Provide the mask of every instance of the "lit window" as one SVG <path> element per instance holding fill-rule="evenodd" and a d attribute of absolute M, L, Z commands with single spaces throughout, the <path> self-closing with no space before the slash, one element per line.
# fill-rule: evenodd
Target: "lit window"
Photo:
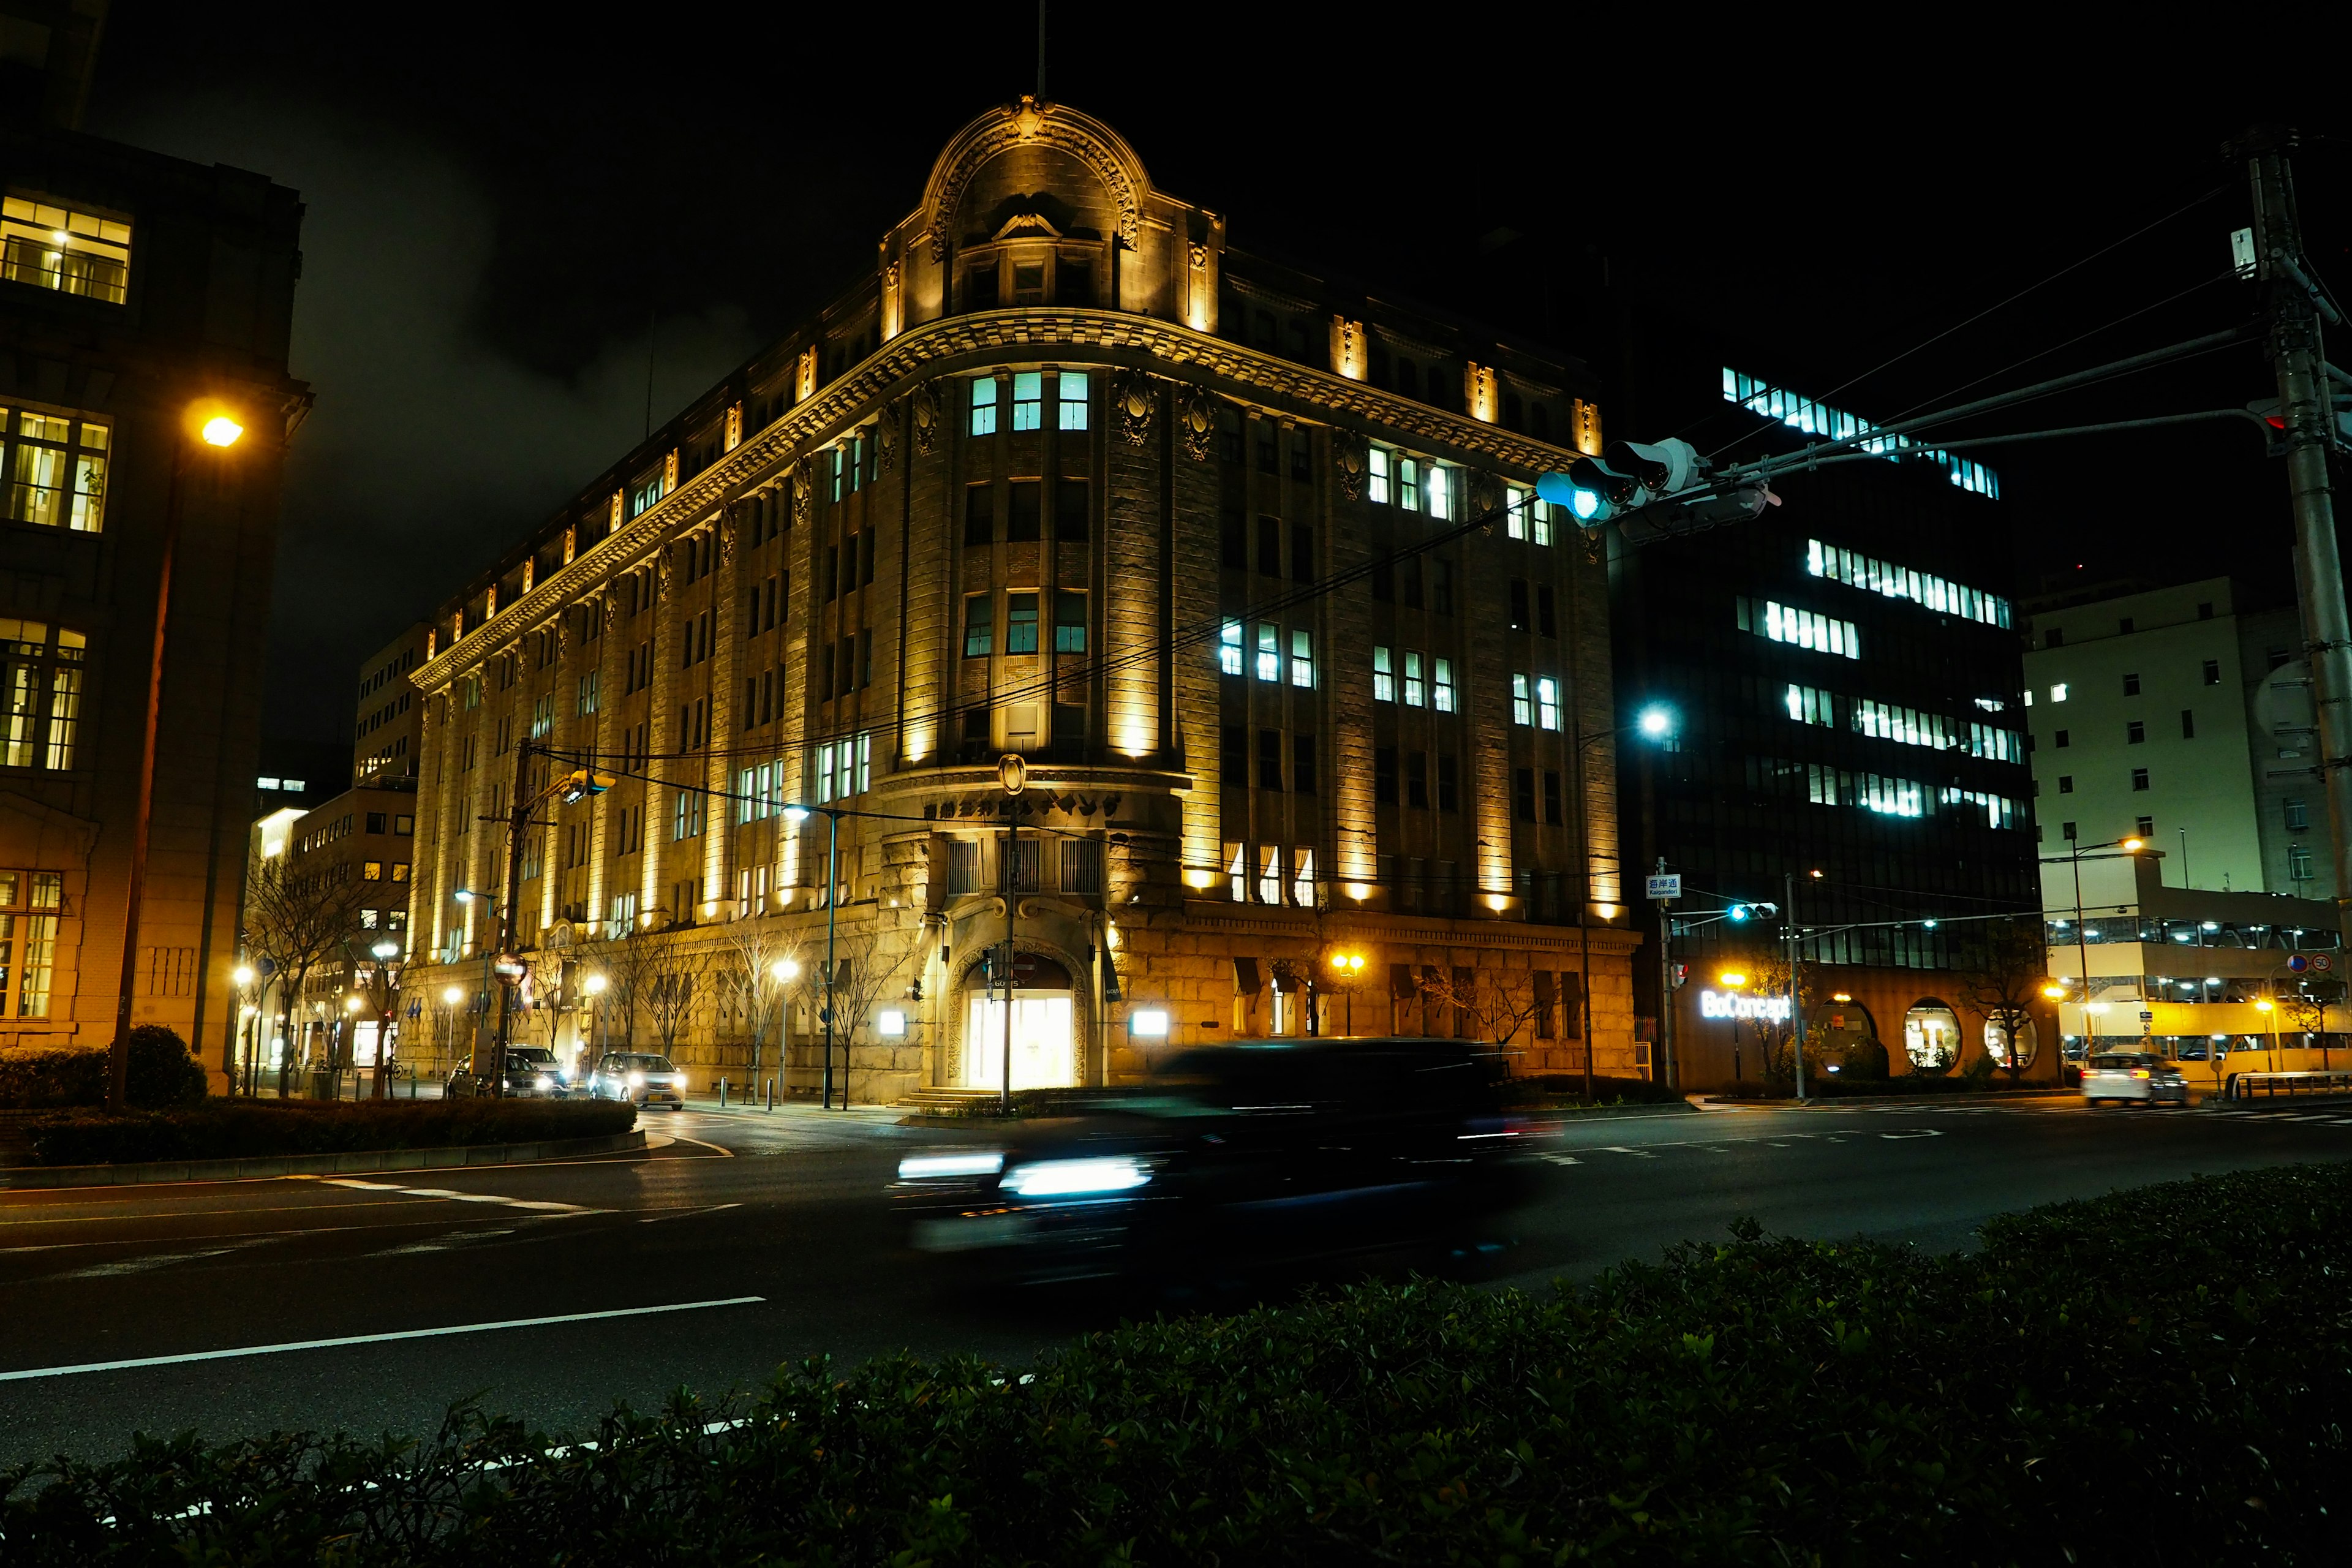
<path fill-rule="evenodd" d="M 1237 902 L 1246 901 L 1249 869 L 1245 844 L 1228 841 L 1224 847 L 1231 900 Z"/>
<path fill-rule="evenodd" d="M 383 879 L 383 861 L 369 860 L 362 862 L 362 880 L 375 881 Z"/>
<path fill-rule="evenodd" d="M 1283 902 L 1283 872 L 1282 853 L 1279 847 L 1269 846 L 1262 847 L 1257 889 L 1259 902 L 1277 906 Z"/>
<path fill-rule="evenodd" d="M 1400 455 L 1396 461 L 1397 481 L 1397 504 L 1403 510 L 1417 511 L 1421 510 L 1420 470 L 1416 460 Z"/>
<path fill-rule="evenodd" d="M 856 793 L 865 793 L 870 786 L 871 733 L 861 733 L 856 740 L 855 789 Z"/>
<path fill-rule="evenodd" d="M 0 480 L 5 480 L 6 517 L 11 521 L 94 533 L 101 529 L 110 435 L 108 426 L 71 416 L 0 410 Z"/>
<path fill-rule="evenodd" d="M 1086 373 L 1065 370 L 1057 377 L 1057 424 L 1059 429 L 1083 431 L 1088 427 L 1088 378 Z"/>
<path fill-rule="evenodd" d="M 1387 504 L 1391 499 L 1391 455 L 1386 448 L 1373 447 L 1369 449 L 1369 476 L 1368 497 L 1374 503 Z"/>
<path fill-rule="evenodd" d="M 1418 708 L 1425 705 L 1426 700 L 1423 655 L 1416 651 L 1407 650 L 1403 656 L 1404 669 L 1403 700 L 1405 705 Z"/>
<path fill-rule="evenodd" d="M 1300 908 L 1313 908 L 1316 903 L 1315 857 L 1313 848 L 1301 847 L 1293 850 L 1292 900 Z"/>
<path fill-rule="evenodd" d="M 1433 685 L 1432 689 L 1433 706 L 1436 711 L 1449 713 L 1455 711 L 1454 689 L 1450 660 L 1443 657 L 1433 659 Z"/>
<path fill-rule="evenodd" d="M 1395 701 L 1395 680 L 1391 649 L 1385 647 L 1376 646 L 1372 652 L 1373 693 L 1376 701 L 1391 702 Z"/>
<path fill-rule="evenodd" d="M 965 658 L 986 658 L 992 652 L 992 603 L 987 595 L 970 595 L 965 601 L 963 652 Z"/>
<path fill-rule="evenodd" d="M 835 745 L 827 742 L 817 748 L 815 755 L 814 777 L 815 790 L 818 804 L 829 803 L 833 798 L 832 790 Z"/>
<path fill-rule="evenodd" d="M 1452 495 L 1445 470 L 1433 465 L 1428 471 L 1427 485 L 1430 515 L 1441 520 L 1451 520 L 1454 515 Z"/>
<path fill-rule="evenodd" d="M 997 431 L 999 385 L 994 376 L 976 378 L 971 384 L 970 433 L 974 436 L 991 435 Z"/>
<path fill-rule="evenodd" d="M 1310 631 L 1304 629 L 1293 629 L 1290 635 L 1290 683 L 1295 687 L 1311 689 L 1314 685 L 1314 663 Z"/>
<path fill-rule="evenodd" d="M 0 279 L 119 304 L 126 298 L 128 261 L 131 234 L 130 223 L 12 192 L 0 200 Z"/>
<path fill-rule="evenodd" d="M 1514 673 L 1512 677 L 1513 691 L 1513 723 L 1522 726 L 1529 725 L 1533 722 L 1528 677 L 1522 673 Z"/>
<path fill-rule="evenodd" d="M 1542 729 L 1559 731 L 1561 728 L 1558 682 L 1553 678 L 1539 678 L 1536 683 L 1539 724 Z"/>
<path fill-rule="evenodd" d="M 1516 486 L 1506 486 L 1507 505 L 1506 510 L 1507 536 L 1513 540 L 1525 540 L 1529 533 L 1528 510 L 1533 499 L 1531 492 Z"/>
<path fill-rule="evenodd" d="M 1268 682 L 1279 682 L 1281 676 L 1281 662 L 1278 627 L 1270 623 L 1260 623 L 1257 627 L 1255 668 L 1256 679 Z"/>
<path fill-rule="evenodd" d="M 1013 412 L 1012 429 L 1016 432 L 1037 430 L 1042 423 L 1043 381 L 1042 372 L 1015 373 L 1013 381 Z"/>
<path fill-rule="evenodd" d="M 1552 542 L 1552 518 L 1555 509 L 1551 502 L 1531 498 L 1528 509 L 1532 530 L 1532 542 L 1535 545 L 1549 547 Z"/>
<path fill-rule="evenodd" d="M 1222 675 L 1239 677 L 1244 672 L 1243 626 L 1239 621 L 1223 622 L 1221 631 L 1219 647 L 1219 663 Z"/>
<path fill-rule="evenodd" d="M 2068 684 L 2063 682 L 2052 685 L 2050 689 L 2050 700 L 2054 703 L 2066 701 L 2068 698 Z"/>
<path fill-rule="evenodd" d="M 1034 593 L 1013 593 L 1007 595 L 1007 624 L 1006 654 L 1011 655 L 1034 655 L 1038 650 L 1038 595 Z"/>
<path fill-rule="evenodd" d="M 0 618 L 0 763 L 13 767 L 38 767 L 61 772 L 74 767 L 86 645 L 83 634 L 37 622 Z"/>

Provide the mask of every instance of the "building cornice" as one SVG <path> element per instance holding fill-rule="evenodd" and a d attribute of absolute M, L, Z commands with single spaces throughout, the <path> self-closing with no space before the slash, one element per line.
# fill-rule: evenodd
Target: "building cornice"
<path fill-rule="evenodd" d="M 1161 320 L 1108 310 L 1013 310 L 949 316 L 908 330 L 566 564 L 412 672 L 415 686 L 431 691 L 626 571 L 643 566 L 676 532 L 711 521 L 742 488 L 798 468 L 811 454 L 924 381 L 1019 356 L 1134 369 L 1198 384 L 1240 401 L 1265 404 L 1357 434 L 1412 440 L 1440 458 L 1528 479 L 1574 460 L 1575 452 Z"/>

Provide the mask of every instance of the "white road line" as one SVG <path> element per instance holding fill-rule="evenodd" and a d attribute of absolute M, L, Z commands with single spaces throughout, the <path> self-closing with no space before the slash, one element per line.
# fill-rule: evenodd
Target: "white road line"
<path fill-rule="evenodd" d="M 365 1181 L 354 1178 L 324 1178 L 324 1184 L 356 1189 L 388 1192 L 406 1196 L 472 1203 L 496 1204 L 522 1209 L 549 1212 L 581 1213 L 595 1212 L 580 1205 L 551 1201 L 520 1199 L 494 1194 L 476 1194 L 449 1189 L 433 1189 Z"/>
<path fill-rule="evenodd" d="M 613 1310 L 342 1337 L 81 1364 L 0 1372 L 0 1381 L 20 1381 L 77 1374 L 428 1338 L 761 1303 L 765 1297 L 744 1296 L 658 1306 Z"/>
<path fill-rule="evenodd" d="M 674 1218 L 705 1215 L 742 1206 L 739 1201 L 710 1205 L 680 1209 L 656 1215 L 639 1220 L 640 1224 L 660 1223 Z"/>
<path fill-rule="evenodd" d="M 1881 1132 L 1879 1136 L 1885 1140 L 1904 1140 L 1943 1136 L 1940 1131 L 1932 1129 L 1919 1129 Z"/>
<path fill-rule="evenodd" d="M 1539 1157 L 1549 1163 L 1562 1166 L 1573 1166 L 1581 1165 L 1584 1162 L 1573 1156 L 1559 1153 L 1544 1153 Z"/>
<path fill-rule="evenodd" d="M 1624 1146 L 1602 1146 L 1599 1152 L 1613 1152 L 1639 1158 L 1655 1158 L 1655 1155 L 1645 1151 L 1637 1150 Z"/>

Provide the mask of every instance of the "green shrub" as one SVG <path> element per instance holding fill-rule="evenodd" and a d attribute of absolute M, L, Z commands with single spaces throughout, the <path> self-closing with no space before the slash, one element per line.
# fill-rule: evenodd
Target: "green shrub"
<path fill-rule="evenodd" d="M 83 1111 L 36 1119 L 29 1129 L 36 1160 L 46 1165 L 239 1158 L 533 1142 L 613 1135 L 634 1127 L 636 1108 L 625 1102 L 463 1099 L 454 1100 L 341 1104 L 214 1099 L 184 1109 L 112 1115 Z"/>
<path fill-rule="evenodd" d="M 1866 1037 L 1852 1042 L 1843 1053 L 1838 1077 L 1843 1081 L 1883 1081 L 1889 1078 L 1890 1062 L 1887 1049 L 1884 1043 L 1874 1037 Z"/>
<path fill-rule="evenodd" d="M 745 1403 L 677 1401 L 654 1416 L 618 1410 L 578 1445 L 459 1410 L 432 1444 L 289 1434 L 225 1445 L 139 1439 L 125 1459 L 26 1465 L 0 1476 L 0 1532 L 12 1563 L 261 1564 L 982 1563 L 2340 1563 L 2352 1321 L 2330 1307 L 2352 1262 L 2352 1174 L 2334 1166 L 2269 1170 L 2142 1189 L 1994 1221 L 1971 1256 L 1765 1237 L 1754 1226 L 1544 1296 L 1423 1284 L 1367 1287 L 1229 1318 L 1155 1321 L 1086 1337 L 1015 1376 L 976 1358 L 882 1357 L 850 1372 L 812 1361 Z M 2229 1226 L 2179 1226 L 2187 1210 L 2230 1213 Z"/>
<path fill-rule="evenodd" d="M 105 1103 L 109 1051 L 104 1047 L 37 1047 L 0 1052 L 0 1109 L 46 1109 Z M 131 1105 L 170 1106 L 201 1101 L 207 1093 L 208 1076 L 176 1032 L 163 1026 L 147 1025 L 134 1027 L 129 1035 L 127 1089 Z"/>

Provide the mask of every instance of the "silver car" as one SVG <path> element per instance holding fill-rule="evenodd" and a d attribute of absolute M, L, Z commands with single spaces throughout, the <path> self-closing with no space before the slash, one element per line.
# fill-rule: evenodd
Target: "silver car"
<path fill-rule="evenodd" d="M 683 1092 L 688 1075 L 677 1069 L 665 1055 L 614 1052 L 602 1058 L 590 1086 L 594 1099 L 630 1101 L 647 1108 L 665 1106 L 676 1111 L 684 1110 Z"/>
<path fill-rule="evenodd" d="M 2149 1104 L 2168 1103 L 2188 1104 L 2188 1085 L 2178 1066 L 2151 1052 L 2108 1052 L 2092 1056 L 2082 1073 L 2082 1090 L 2087 1107 L 2107 1100 Z"/>

